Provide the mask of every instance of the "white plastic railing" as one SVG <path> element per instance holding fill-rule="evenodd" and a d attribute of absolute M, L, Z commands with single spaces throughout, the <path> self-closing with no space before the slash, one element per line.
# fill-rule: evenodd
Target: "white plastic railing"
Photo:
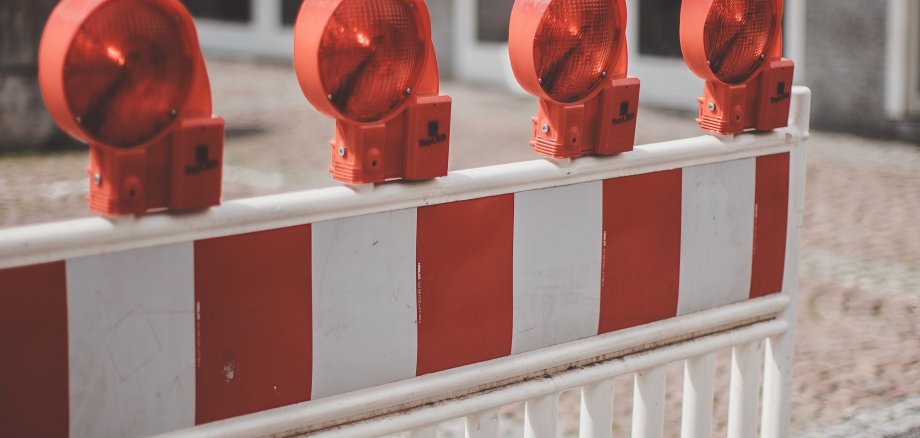
<path fill-rule="evenodd" d="M 578 388 L 581 394 L 579 435 L 583 438 L 611 437 L 613 422 L 613 380 L 618 377 L 634 375 L 632 437 L 654 438 L 664 436 L 666 365 L 683 362 L 684 370 L 681 437 L 699 438 L 712 436 L 716 351 L 728 348 L 732 350 L 729 401 L 728 437 L 737 438 L 755 437 L 758 431 L 763 438 L 783 438 L 788 436 L 793 338 L 799 255 L 798 251 L 805 178 L 804 141 L 808 138 L 810 94 L 806 88 L 794 89 L 790 127 L 774 133 L 726 139 L 707 137 L 659 146 L 686 151 L 678 154 L 682 163 L 704 162 L 715 153 L 724 159 L 752 147 L 771 148 L 770 144 L 781 144 L 792 153 L 789 242 L 793 243 L 786 260 L 787 272 L 783 294 L 744 302 L 622 331 L 386 385 L 205 425 L 168 435 L 187 438 L 276 436 L 365 437 L 405 434 L 416 437 L 435 437 L 440 422 L 464 417 L 467 438 L 499 436 L 500 408 L 525 401 L 524 434 L 526 438 L 557 437 L 558 399 L 562 392 Z M 530 164 L 536 175 L 523 176 L 477 175 L 478 187 L 461 195 L 448 185 L 432 195 L 435 201 L 539 187 L 541 175 L 562 171 L 577 181 L 612 175 L 609 169 L 602 175 L 580 171 L 578 162 L 568 169 Z M 631 169 L 665 168 L 670 164 L 652 150 L 639 148 L 615 174 L 628 174 Z M 396 193 L 379 195 L 381 201 L 407 206 L 417 202 Z M 139 229 L 138 235 L 153 238 L 153 224 L 151 230 Z M 42 259 L 39 250 L 28 258 Z M 346 205 L 332 205 L 333 211 Z"/>
<path fill-rule="evenodd" d="M 773 345 L 791 329 L 790 323 L 776 317 L 789 309 L 789 299 L 784 296 L 775 296 L 572 343 L 339 396 L 211 424 L 169 435 L 177 437 L 240 437 L 305 435 L 327 437 L 375 437 L 411 431 L 416 436 L 430 436 L 439 422 L 466 417 L 466 434 L 471 437 L 498 437 L 499 409 L 525 400 L 524 437 L 555 437 L 558 396 L 569 389 L 582 389 L 581 437 L 611 437 L 613 396 L 612 379 L 635 373 L 633 437 L 659 437 L 663 434 L 665 389 L 664 366 L 686 360 L 688 373 L 695 376 L 685 382 L 694 390 L 685 392 L 684 411 L 684 437 L 709 436 L 713 396 L 714 351 L 741 345 L 740 356 L 736 356 L 742 372 L 760 373 L 762 342 Z M 756 422 L 759 382 L 756 375 L 732 373 L 730 436 L 754 436 L 749 433 Z M 785 436 L 783 422 L 778 409 L 764 410 L 764 436 Z M 772 374 L 766 386 L 786 387 L 780 374 Z M 790 364 L 767 358 L 767 366 L 786 370 Z M 779 435 L 768 435 L 768 429 L 783 432 Z"/>

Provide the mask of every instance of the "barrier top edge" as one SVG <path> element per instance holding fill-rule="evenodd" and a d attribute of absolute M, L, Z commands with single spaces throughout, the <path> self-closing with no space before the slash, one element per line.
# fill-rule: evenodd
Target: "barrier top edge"
<path fill-rule="evenodd" d="M 766 133 L 748 133 L 731 137 L 705 136 L 639 146 L 632 152 L 610 157 L 587 157 L 569 161 L 536 160 L 451 172 L 447 177 L 421 182 L 396 182 L 361 188 L 345 186 L 232 201 L 206 211 L 192 214 L 156 214 L 139 217 L 93 218 L 0 229 L 0 269 L 154 246 L 235 235 L 351 217 L 582 183 L 788 152 L 807 139 L 810 91 L 803 87 L 794 87 L 789 127 Z"/>

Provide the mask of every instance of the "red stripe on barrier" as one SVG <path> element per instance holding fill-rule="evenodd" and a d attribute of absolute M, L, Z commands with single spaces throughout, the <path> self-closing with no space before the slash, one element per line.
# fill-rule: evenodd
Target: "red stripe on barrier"
<path fill-rule="evenodd" d="M 68 340 L 67 313 L 66 269 L 64 261 L 46 264 L 0 270 L 0 437 L 45 437 L 69 435 Z"/>
<path fill-rule="evenodd" d="M 303 226 L 195 242 L 195 271 L 197 343 L 196 424 L 205 423 L 310 400 L 312 367 L 311 226 Z"/>
<path fill-rule="evenodd" d="M 786 153 L 777 155 L 758 157 L 756 168 L 754 243 L 753 264 L 750 297 L 755 298 L 782 292 L 786 250 L 790 180 L 790 154 Z"/>
<path fill-rule="evenodd" d="M 681 237 L 682 170 L 674 170 L 608 180 L 604 182 L 603 210 L 604 243 L 602 267 L 601 305 L 599 330 L 601 334 L 636 326 L 676 316 L 679 292 Z"/>
<path fill-rule="evenodd" d="M 417 268 L 418 316 L 418 341 L 417 374 L 421 375 L 506 356 L 511 353 L 513 306 L 513 252 L 514 195 L 494 197 L 429 207 L 418 208 Z"/>

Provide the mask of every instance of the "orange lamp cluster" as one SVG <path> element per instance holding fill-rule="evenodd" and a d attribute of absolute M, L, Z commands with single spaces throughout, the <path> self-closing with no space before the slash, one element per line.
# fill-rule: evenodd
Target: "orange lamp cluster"
<path fill-rule="evenodd" d="M 61 129 L 90 146 L 88 203 L 93 211 L 109 216 L 206 209 L 220 203 L 223 161 L 224 121 L 212 114 L 211 90 L 193 19 L 179 0 L 62 0 L 50 17 L 40 45 L 39 78 L 47 108 Z M 396 180 L 425 180 L 447 175 L 451 133 L 451 97 L 439 94 L 440 82 L 428 9 L 424 0 L 305 0 L 294 27 L 294 67 L 304 95 L 316 109 L 336 120 L 329 170 L 334 179 L 349 184 L 368 184 Z M 639 100 L 640 80 L 628 76 L 626 0 L 515 0 L 510 25 L 509 50 L 512 69 L 522 88 L 539 99 L 538 115 L 533 118 L 532 149 L 544 157 L 565 159 L 591 155 L 613 155 L 633 150 Z M 787 124 L 794 64 L 782 56 L 782 0 L 684 0 L 681 12 L 681 46 L 689 68 L 706 81 L 704 96 L 699 99 L 699 123 L 704 130 L 720 134 L 780 128 Z"/>

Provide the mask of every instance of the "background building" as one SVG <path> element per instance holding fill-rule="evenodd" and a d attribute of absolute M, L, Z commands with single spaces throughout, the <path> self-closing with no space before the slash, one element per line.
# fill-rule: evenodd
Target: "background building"
<path fill-rule="evenodd" d="M 0 151 L 32 148 L 49 142 L 53 139 L 61 139 L 54 124 L 44 108 L 38 85 L 37 68 L 37 54 L 38 42 L 46 19 L 57 2 L 56 0 L 1 0 L 0 5 Z"/>
<path fill-rule="evenodd" d="M 913 0 L 864 1 L 856 0 L 808 0 L 805 24 L 807 29 L 806 83 L 815 91 L 813 116 L 817 127 L 882 137 L 895 137 L 920 143 L 920 2 Z"/>
<path fill-rule="evenodd" d="M 815 98 L 814 124 L 817 128 L 920 141 L 920 2 L 913 0 L 891 0 L 868 2 L 860 0 L 786 0 L 784 25 L 786 54 L 797 62 L 797 81 L 813 88 Z M 513 0 L 428 0 L 441 69 L 445 77 L 517 90 L 507 53 L 507 29 Z M 645 105 L 692 111 L 702 83 L 689 72 L 682 60 L 678 40 L 680 0 L 629 0 L 630 73 L 643 79 L 642 100 Z M 292 51 L 291 27 L 301 0 L 184 0 L 200 18 L 200 30 L 205 49 L 217 53 L 289 59 Z"/>

